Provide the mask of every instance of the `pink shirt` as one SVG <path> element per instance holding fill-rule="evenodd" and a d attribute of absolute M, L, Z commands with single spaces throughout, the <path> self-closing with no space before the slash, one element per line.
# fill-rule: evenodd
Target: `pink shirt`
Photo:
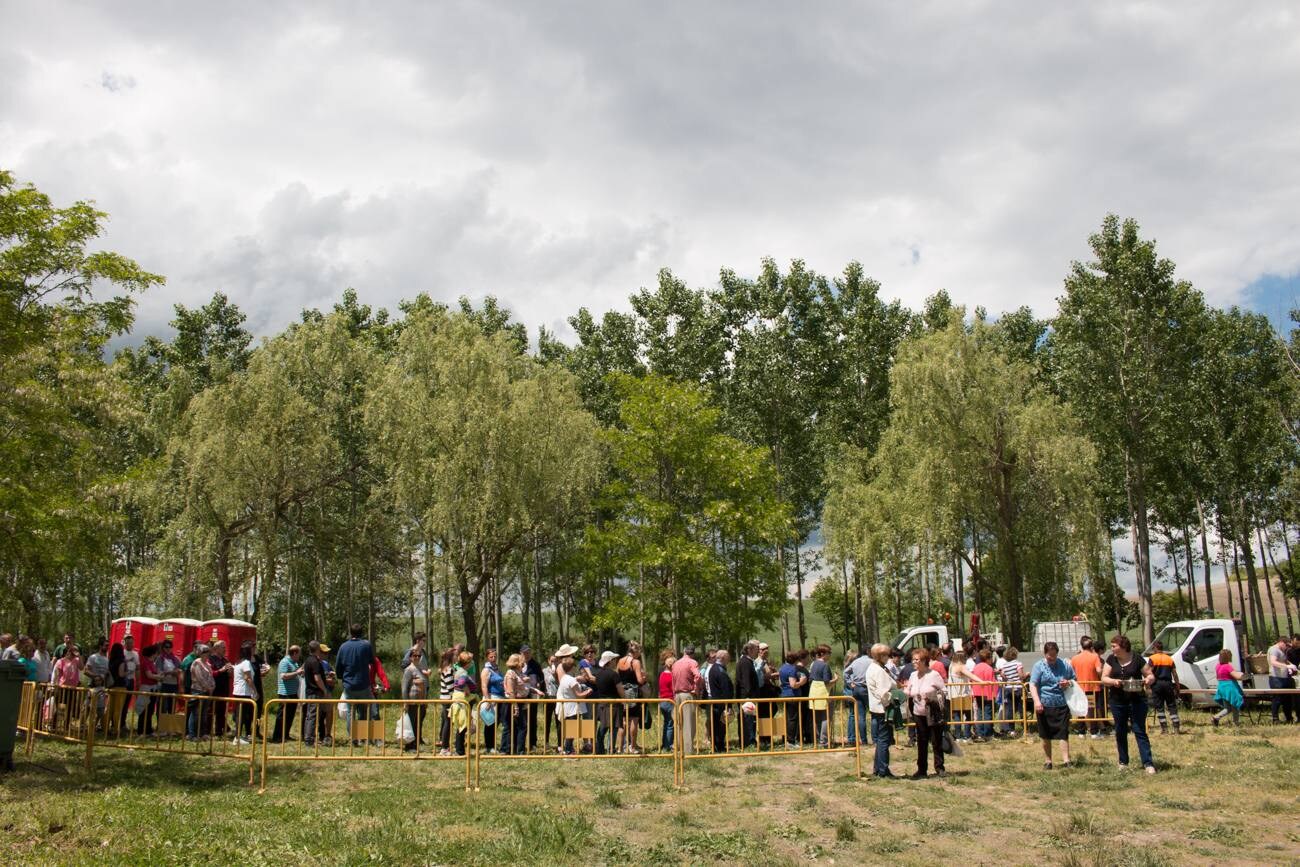
<path fill-rule="evenodd" d="M 684 655 L 675 662 L 671 670 L 671 679 L 673 693 L 690 693 L 696 695 L 700 694 L 702 682 L 697 662 L 689 656 Z"/>
<path fill-rule="evenodd" d="M 990 685 L 972 684 L 971 690 L 973 695 L 982 699 L 992 699 L 996 697 L 997 690 L 996 679 L 996 673 L 992 666 L 982 661 L 973 667 L 971 674 L 974 679 L 988 681 Z"/>
<path fill-rule="evenodd" d="M 1218 681 L 1234 680 L 1233 674 L 1235 670 L 1231 663 L 1221 663 L 1216 668 L 1216 677 Z"/>
<path fill-rule="evenodd" d="M 67 687 L 79 685 L 81 667 L 78 661 L 75 661 L 71 658 L 66 656 L 57 662 L 55 666 L 56 684 Z"/>
<path fill-rule="evenodd" d="M 943 678 L 935 671 L 931 669 L 924 676 L 919 678 L 916 672 L 912 673 L 908 682 L 905 687 L 905 692 L 912 698 L 912 711 L 914 716 L 923 716 L 928 718 L 929 714 L 927 700 L 936 694 L 946 697 L 947 692 Z"/>

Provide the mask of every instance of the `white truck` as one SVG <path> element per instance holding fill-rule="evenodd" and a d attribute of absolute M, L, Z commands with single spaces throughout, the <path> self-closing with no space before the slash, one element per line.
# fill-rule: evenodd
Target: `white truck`
<path fill-rule="evenodd" d="M 1086 620 L 1041 621 L 1034 626 L 1032 639 L 1028 647 L 1019 649 L 1019 659 L 1027 673 L 1042 656 L 1042 647 L 1049 641 L 1056 641 L 1061 657 L 1069 660 L 1080 649 L 1080 639 L 1086 635 L 1101 639 Z M 955 647 L 959 647 L 964 637 L 956 634 L 951 635 L 945 625 L 940 623 L 906 627 L 895 637 L 890 646 L 900 650 L 906 655 L 908 651 L 933 644 L 942 646 L 951 639 Z M 980 633 L 995 648 L 1006 644 L 1000 632 Z"/>
<path fill-rule="evenodd" d="M 1268 689 L 1268 675 L 1252 673 L 1245 663 L 1242 638 L 1243 632 L 1239 621 L 1227 619 L 1204 619 L 1173 622 L 1165 626 L 1156 637 L 1165 652 L 1173 658 L 1179 682 L 1184 688 L 1210 691 L 1190 693 L 1193 706 L 1213 705 L 1212 696 L 1217 686 L 1216 670 L 1219 652 L 1227 648 L 1231 652 L 1233 669 L 1247 673 L 1249 677 L 1242 685 L 1248 689 Z M 1144 653 L 1148 656 L 1154 651 L 1149 646 Z"/>
<path fill-rule="evenodd" d="M 1219 652 L 1225 648 L 1231 651 L 1233 668 L 1249 675 L 1243 686 L 1248 689 L 1268 689 L 1268 675 L 1251 672 L 1244 655 L 1242 637 L 1244 633 L 1239 621 L 1228 619 L 1205 619 L 1173 622 L 1164 627 L 1156 637 L 1166 653 L 1173 657 L 1179 681 L 1184 688 L 1209 691 L 1186 693 L 1194 707 L 1213 705 L 1212 694 L 1217 687 L 1216 670 Z M 1087 620 L 1040 622 L 1034 626 L 1033 638 L 1029 648 L 1020 648 L 1019 658 L 1027 673 L 1042 656 L 1042 647 L 1048 640 L 1058 643 L 1061 657 L 1067 660 L 1079 651 L 1081 637 L 1088 635 L 1105 643 L 1107 637 L 1093 630 Z M 956 647 L 962 637 L 951 634 L 943 623 L 905 627 L 890 644 L 905 654 L 912 649 L 935 644 L 941 646 L 952 639 Z M 982 633 L 994 648 L 1003 644 L 1000 633 Z M 1109 652 L 1108 646 L 1098 650 L 1104 658 Z M 1143 653 L 1149 657 L 1153 651 L 1149 646 Z"/>

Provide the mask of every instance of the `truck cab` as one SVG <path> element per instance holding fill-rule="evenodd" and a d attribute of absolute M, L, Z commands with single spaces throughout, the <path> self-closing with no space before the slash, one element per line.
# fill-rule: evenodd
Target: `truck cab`
<path fill-rule="evenodd" d="M 904 660 L 908 659 L 908 655 L 913 649 L 924 648 L 931 644 L 942 646 L 949 640 L 948 630 L 945 625 L 930 624 L 926 625 L 906 627 L 899 633 L 891 643 L 891 647 L 902 651 Z"/>
<path fill-rule="evenodd" d="M 1216 670 L 1219 652 L 1227 648 L 1231 653 L 1234 670 L 1244 671 L 1241 655 L 1240 634 L 1235 623 L 1228 619 L 1176 621 L 1165 626 L 1156 637 L 1165 650 L 1174 660 L 1179 681 L 1185 688 L 1214 691 L 1217 687 Z M 1193 705 L 1208 705 L 1213 703 L 1211 693 L 1192 693 Z M 1153 650 L 1149 646 L 1143 655 L 1149 656 Z M 1242 686 L 1251 687 L 1253 682 L 1249 679 Z"/>

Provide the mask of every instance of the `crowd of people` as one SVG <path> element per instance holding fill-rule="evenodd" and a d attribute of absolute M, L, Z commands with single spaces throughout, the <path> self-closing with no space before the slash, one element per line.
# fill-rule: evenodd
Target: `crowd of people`
<path fill-rule="evenodd" d="M 1127 635 L 1112 637 L 1106 657 L 1088 636 L 1068 662 L 1053 641 L 1043 647 L 1043 658 L 1026 671 L 1015 647 L 990 647 L 986 641 L 900 650 L 878 643 L 847 654 L 842 671 L 832 670 L 830 646 L 789 651 L 778 661 L 764 642 L 747 641 L 734 665 L 727 649 L 663 649 L 653 668 L 635 640 L 621 652 L 563 643 L 542 663 L 526 644 L 504 659 L 491 647 L 480 664 L 460 643 L 438 652 L 418 633 L 401 659 L 394 741 L 412 752 L 426 745 L 427 699 L 438 698 L 438 720 L 427 727 L 437 755 L 465 755 L 474 728 L 485 755 L 520 754 L 553 747 L 562 754 L 673 751 L 680 737 L 684 750 L 773 749 L 813 749 L 874 744 L 873 775 L 892 778 L 890 751 L 900 730 L 916 750 L 915 778 L 946 775 L 945 758 L 966 743 L 1019 736 L 1029 710 L 1044 753 L 1044 768 L 1070 767 L 1069 734 L 1101 739 L 1107 713 L 1121 769 L 1130 765 L 1130 733 L 1146 773 L 1156 773 L 1146 722 L 1152 708 L 1162 733 L 1181 734 L 1175 661 L 1156 643 L 1149 658 L 1134 652 Z M 0 634 L 0 657 L 24 664 L 28 679 L 62 688 L 89 687 L 98 697 L 98 723 L 109 737 L 128 733 L 128 710 L 135 709 L 135 736 L 153 737 L 159 721 L 184 695 L 185 738 L 230 737 L 233 744 L 250 744 L 264 704 L 263 679 L 272 669 L 247 640 L 231 658 L 224 642 L 198 643 L 181 659 L 169 639 L 137 650 L 130 635 L 112 645 L 100 638 L 85 657 L 70 632 L 50 653 L 44 640 Z M 354 624 L 336 652 L 319 640 L 292 646 L 273 669 L 277 709 L 269 740 L 279 745 L 296 739 L 309 748 L 333 747 L 336 716 L 344 720 L 353 747 L 382 743 L 387 736 L 356 724 L 381 717 L 378 701 L 395 688 L 361 626 Z M 1244 677 L 1224 650 L 1218 665 L 1215 725 L 1230 714 L 1238 722 Z M 1269 651 L 1271 688 L 1293 689 L 1300 660 L 1300 636 L 1281 637 Z M 1273 695 L 1273 721 L 1300 721 L 1294 696 Z M 700 712 L 677 713 L 690 700 Z"/>

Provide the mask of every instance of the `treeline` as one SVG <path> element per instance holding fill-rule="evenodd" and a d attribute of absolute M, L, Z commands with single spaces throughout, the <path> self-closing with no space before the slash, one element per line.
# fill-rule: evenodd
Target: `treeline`
<path fill-rule="evenodd" d="M 1105 627 L 1152 624 L 1152 547 L 1168 551 L 1180 606 L 1190 614 L 1206 607 L 1210 562 L 1240 565 L 1248 577 L 1243 612 L 1255 636 L 1266 632 L 1259 570 L 1282 573 L 1287 619 L 1300 584 L 1270 560 L 1273 544 L 1289 545 L 1295 519 L 1296 369 L 1284 342 L 1258 314 L 1210 309 L 1130 223 L 1108 218 L 1092 242 L 1094 261 L 1072 266 L 1056 320 L 1039 321 L 1025 308 L 994 318 L 935 294 L 917 313 L 885 299 L 857 262 L 833 278 L 766 260 L 753 278 L 723 270 L 715 288 L 691 289 L 669 272 L 631 297 L 631 313 L 576 311 L 572 346 L 541 329 L 534 337 L 492 298 L 450 308 L 419 294 L 392 314 L 364 305 L 350 289 L 331 311 L 312 311 L 256 347 L 240 311 L 222 294 L 196 310 L 177 305 L 172 338 L 147 337 L 107 357 L 131 326 L 131 295 L 164 282 L 120 255 L 88 252 L 106 217 L 84 202 L 64 209 L 0 172 L 0 550 L 2 622 L 33 632 L 94 631 L 121 612 L 251 618 L 267 637 L 338 636 L 348 622 L 431 633 L 435 644 L 549 642 L 582 636 L 730 645 L 780 622 L 790 644 L 806 644 L 805 602 L 816 606 L 845 644 L 924 618 L 956 620 L 976 610 L 1020 644 L 1035 621 L 1085 612 Z M 1120 532 L 1133 535 L 1142 603 L 1135 612 L 1118 591 L 1110 542 Z"/>

